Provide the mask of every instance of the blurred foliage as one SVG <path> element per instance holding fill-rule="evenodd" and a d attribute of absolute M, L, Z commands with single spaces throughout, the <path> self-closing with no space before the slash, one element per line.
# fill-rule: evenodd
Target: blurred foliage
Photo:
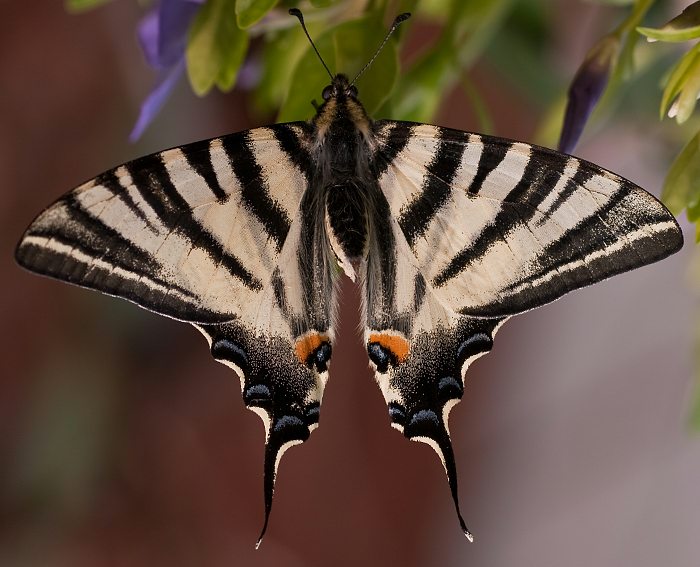
<path fill-rule="evenodd" d="M 671 70 L 666 74 L 660 108 L 661 119 L 666 115 L 681 125 L 687 122 L 693 114 L 700 94 L 700 41 L 700 2 L 694 2 L 675 17 L 659 28 L 639 27 L 638 31 L 647 37 L 647 41 L 673 43 L 696 41 L 678 60 Z M 697 129 L 673 162 L 666 177 L 661 197 L 674 214 L 679 214 L 685 209 L 689 221 L 696 225 L 696 242 L 700 240 L 700 129 Z M 694 430 L 700 430 L 700 364 L 696 364 L 697 375 L 690 421 Z"/>
<path fill-rule="evenodd" d="M 237 74 L 242 64 L 248 48 L 248 34 L 237 26 L 235 22 L 242 20 L 251 26 L 251 18 L 262 17 L 251 14 L 252 10 L 239 12 L 238 7 L 239 2 L 234 3 L 230 0 L 207 0 L 191 24 L 186 50 L 187 69 L 190 83 L 195 93 L 202 96 L 208 92 L 215 86 L 224 91 L 228 91 L 234 86 Z"/>
<path fill-rule="evenodd" d="M 114 419 L 118 410 L 119 398 L 115 373 L 111 370 L 119 364 L 109 365 L 110 353 L 105 351 L 106 358 L 101 358 L 95 353 L 81 353 L 78 361 L 63 350 L 55 349 L 48 353 L 46 362 L 34 385 L 33 402 L 23 428 L 23 442 L 12 465 L 5 470 L 11 489 L 13 506 L 40 511 L 44 514 L 62 514 L 67 523 L 71 517 L 80 517 L 91 505 L 94 491 L 100 478 L 100 472 L 115 436 Z"/>
<path fill-rule="evenodd" d="M 699 148 L 700 132 L 696 132 L 687 143 L 670 168 L 663 188 L 662 199 L 676 215 L 686 208 L 689 221 L 696 223 L 696 240 L 700 240 L 700 183 Z M 679 125 L 686 123 L 693 113 L 700 91 L 700 43 L 695 43 L 679 59 L 666 76 L 660 107 L 660 116 L 674 118 Z M 655 42 L 677 43 L 700 39 L 700 2 L 695 2 L 689 6 L 680 14 L 659 28 L 639 27 L 638 31 L 646 36 L 648 41 Z"/>
<path fill-rule="evenodd" d="M 374 39 L 387 34 L 380 11 L 353 20 L 344 22 L 330 28 L 314 40 L 326 63 L 332 69 L 341 69 L 350 76 L 356 75 L 375 52 L 378 42 Z M 288 84 L 289 92 L 282 103 L 278 118 L 281 121 L 302 120 L 308 118 L 311 107 L 309 98 L 313 94 L 319 96 L 323 88 L 329 83 L 330 79 L 313 50 L 307 48 L 298 62 Z M 362 94 L 363 103 L 370 114 L 374 114 L 391 93 L 398 75 L 398 55 L 395 41 L 390 41 L 380 53 L 374 62 L 360 78 L 357 83 L 358 89 Z"/>
<path fill-rule="evenodd" d="M 100 5 L 105 4 L 112 0 L 65 0 L 66 10 L 70 12 L 77 13 L 87 10 L 91 9 Z"/>
<path fill-rule="evenodd" d="M 399 28 L 358 83 L 360 97 L 372 116 L 431 123 L 449 93 L 459 89 L 485 131 L 494 129 L 487 101 L 470 75 L 473 64 L 482 57 L 515 89 L 541 108 L 544 116 L 536 141 L 550 146 L 561 131 L 560 145 L 567 151 L 572 150 L 583 130 L 606 122 L 614 113 L 641 112 L 638 99 L 654 97 L 662 115 L 675 119 L 678 129 L 664 129 L 672 143 L 686 144 L 669 169 L 661 197 L 676 215 L 685 209 L 690 221 L 700 225 L 700 121 L 692 120 L 700 89 L 700 42 L 690 46 L 678 58 L 678 44 L 700 39 L 700 2 L 695 2 L 661 27 L 641 27 L 645 19 L 660 21 L 674 15 L 665 13 L 670 5 L 659 0 L 589 0 L 604 6 L 619 23 L 601 38 L 596 37 L 573 80 L 567 97 L 564 91 L 573 74 L 562 78 L 552 61 L 543 62 L 554 24 L 549 3 L 540 0 L 310 0 L 154 0 L 151 8 L 186 2 L 202 4 L 189 26 L 184 57 L 191 87 L 200 97 L 215 88 L 228 92 L 238 82 L 252 90 L 256 107 L 263 112 L 277 111 L 279 121 L 306 120 L 313 114 L 312 101 L 330 80 L 296 20 L 287 13 L 290 6 L 302 8 L 310 32 L 331 72 L 342 72 L 352 77 L 366 64 L 386 34 L 390 22 L 399 13 L 410 10 L 414 17 Z M 414 26 L 423 28 L 432 39 L 418 48 L 415 56 L 399 59 L 399 46 Z M 102 4 L 109 0 L 65 0 L 66 8 L 75 13 Z M 160 107 L 164 85 L 159 85 L 157 104 L 145 105 L 141 118 L 148 124 Z M 700 386 L 693 421 L 700 426 Z M 663 93 L 653 87 L 661 82 Z M 647 42 L 663 42 L 667 48 Z M 655 118 L 647 112 L 646 120 Z"/>

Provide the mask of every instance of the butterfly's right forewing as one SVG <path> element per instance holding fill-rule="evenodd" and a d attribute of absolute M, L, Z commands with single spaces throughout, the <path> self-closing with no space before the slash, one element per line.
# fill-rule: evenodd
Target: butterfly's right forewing
<path fill-rule="evenodd" d="M 173 149 L 138 159 L 98 176 L 55 202 L 31 224 L 17 249 L 18 263 L 34 271 L 134 301 L 143 307 L 177 319 L 195 322 L 230 321 L 256 301 L 277 265 L 287 235 L 307 185 L 307 174 L 281 146 L 276 130 L 298 140 L 302 131 L 301 125 L 286 125 L 273 128 L 261 128 Z"/>

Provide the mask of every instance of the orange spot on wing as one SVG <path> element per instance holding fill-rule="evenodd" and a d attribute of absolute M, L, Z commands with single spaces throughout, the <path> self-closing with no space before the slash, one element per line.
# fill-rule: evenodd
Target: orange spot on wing
<path fill-rule="evenodd" d="M 307 364 L 308 358 L 320 345 L 329 340 L 327 336 L 319 333 L 311 332 L 297 339 L 295 345 L 295 355 L 302 364 Z"/>
<path fill-rule="evenodd" d="M 370 343 L 376 342 L 392 353 L 399 363 L 404 362 L 408 356 L 410 351 L 410 343 L 403 337 L 398 335 L 386 333 L 371 333 L 369 339 Z"/>

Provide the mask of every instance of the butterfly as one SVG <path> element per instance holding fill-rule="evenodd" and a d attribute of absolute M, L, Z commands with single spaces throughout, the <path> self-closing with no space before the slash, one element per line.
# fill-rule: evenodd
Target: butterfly
<path fill-rule="evenodd" d="M 468 539 L 473 540 L 459 510 L 456 468 L 448 427 L 449 412 L 462 397 L 468 365 L 491 349 L 496 332 L 508 318 L 553 301 L 573 290 L 662 259 L 682 248 L 683 238 L 675 218 L 658 200 L 628 180 L 584 160 L 521 142 L 418 123 L 370 119 L 363 107 L 353 80 L 332 73 L 311 121 L 275 124 L 178 147 L 131 161 L 95 177 L 57 200 L 32 222 L 16 248 L 17 263 L 31 271 L 132 301 L 143 308 L 194 325 L 207 339 L 212 356 L 239 375 L 244 404 L 260 416 L 265 426 L 264 489 L 265 519 L 258 546 L 268 526 L 279 459 L 289 447 L 305 442 L 317 425 L 334 346 L 340 280 L 346 275 L 361 288 L 364 337 L 368 359 L 388 409 L 390 424 L 410 440 L 427 443 L 436 451 L 444 467 L 460 526 Z M 407 15 L 396 19 L 388 36 Z"/>

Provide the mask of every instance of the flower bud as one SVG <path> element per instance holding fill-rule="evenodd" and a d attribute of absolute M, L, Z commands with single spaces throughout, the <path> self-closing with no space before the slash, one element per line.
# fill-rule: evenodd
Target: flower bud
<path fill-rule="evenodd" d="M 576 145 L 590 114 L 603 93 L 606 86 L 612 69 L 616 61 L 620 46 L 619 38 L 611 35 L 605 37 L 596 44 L 588 53 L 572 82 L 568 92 L 568 100 L 558 149 L 563 152 L 570 153 Z"/>

